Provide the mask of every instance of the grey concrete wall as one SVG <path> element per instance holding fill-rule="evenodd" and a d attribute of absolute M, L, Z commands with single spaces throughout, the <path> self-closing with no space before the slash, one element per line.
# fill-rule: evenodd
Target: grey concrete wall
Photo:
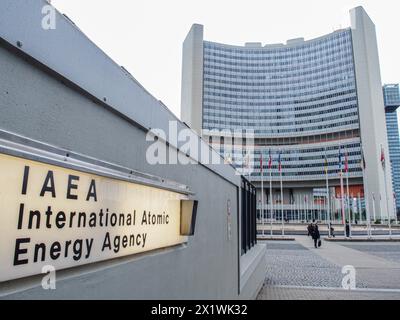
<path fill-rule="evenodd" d="M 189 242 L 187 247 L 180 247 L 156 254 L 145 255 L 140 258 L 122 259 L 104 270 L 87 269 L 57 283 L 57 290 L 51 292 L 36 288 L 14 294 L 11 298 L 195 298 L 235 298 L 238 294 L 238 246 L 238 235 L 234 231 L 232 240 L 228 241 L 226 235 L 226 210 L 227 200 L 231 198 L 233 218 L 233 230 L 237 230 L 237 207 L 236 203 L 237 187 L 203 166 L 199 165 L 188 165 L 152 166 L 145 161 L 145 153 L 149 142 L 145 141 L 145 132 L 98 104 L 88 99 L 4 48 L 0 46 L 0 129 L 9 131 L 63 148 L 144 172 L 164 177 L 190 186 L 199 202 L 196 234 Z M 13 284 L 0 284 L 0 288 L 13 288 Z M 18 285 L 23 287 L 24 283 L 19 280 Z M 60 272 L 60 277 L 64 276 L 64 272 Z"/>
<path fill-rule="evenodd" d="M 57 12 L 57 29 L 48 31 L 41 28 L 41 7 L 48 4 L 43 0 L 3 0 L 0 5 L 0 129 L 43 142 L 67 150 L 188 185 L 199 201 L 195 236 L 185 245 L 59 271 L 56 291 L 43 291 L 40 286 L 40 276 L 0 283 L 0 298 L 12 299 L 25 298 L 72 298 L 76 299 L 95 298 L 136 299 L 212 299 L 251 298 L 265 277 L 258 272 L 266 248 L 260 245 L 250 251 L 251 255 L 239 256 L 238 211 L 240 204 L 237 191 L 241 180 L 232 166 L 211 164 L 181 165 L 150 165 L 145 158 L 146 150 L 151 142 L 146 142 L 145 136 L 149 128 L 159 128 L 168 133 L 168 122 L 178 120 L 170 111 L 151 95 L 128 73 L 108 57 L 75 26 Z M 227 239 L 227 203 L 229 198 L 231 204 L 232 220 L 232 239 Z M 247 266 L 252 266 L 244 279 L 239 265 L 245 259 Z M 180 144 L 169 140 L 174 151 Z M 178 130 L 187 127 L 178 121 Z M 197 137 L 199 144 L 206 146 L 205 142 Z M 240 295 L 239 287 L 247 287 Z"/>

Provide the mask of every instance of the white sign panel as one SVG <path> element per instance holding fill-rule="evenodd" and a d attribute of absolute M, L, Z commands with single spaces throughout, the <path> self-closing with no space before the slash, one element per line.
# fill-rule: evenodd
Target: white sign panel
<path fill-rule="evenodd" d="M 187 197 L 179 193 L 82 172 L 6 155 L 0 153 L 0 282 L 41 273 L 42 267 L 46 265 L 53 265 L 57 270 L 171 246 L 185 242 L 187 238 L 180 235 L 180 200 Z"/>

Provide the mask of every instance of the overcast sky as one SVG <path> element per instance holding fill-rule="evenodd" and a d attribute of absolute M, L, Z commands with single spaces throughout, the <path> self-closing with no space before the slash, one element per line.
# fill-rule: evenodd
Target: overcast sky
<path fill-rule="evenodd" d="M 400 83 L 400 0 L 209 0 L 52 0 L 52 4 L 60 11 L 70 17 L 86 35 L 119 64 L 128 69 L 141 84 L 157 98 L 161 100 L 178 116 L 180 115 L 180 100 L 182 43 L 193 22 L 205 25 L 205 40 L 241 45 L 247 42 L 275 43 L 298 37 L 311 39 L 350 25 L 349 9 L 361 5 L 365 8 L 377 27 L 378 40 L 382 77 L 384 83 Z"/>

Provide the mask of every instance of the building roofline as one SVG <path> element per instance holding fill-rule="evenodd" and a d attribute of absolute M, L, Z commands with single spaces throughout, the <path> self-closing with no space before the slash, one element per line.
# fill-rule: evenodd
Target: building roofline
<path fill-rule="evenodd" d="M 258 42 L 250 42 L 243 45 L 236 45 L 228 44 L 217 42 L 206 40 L 204 40 L 205 43 L 209 43 L 227 47 L 232 48 L 248 50 L 269 50 L 281 48 L 290 48 L 312 43 L 328 38 L 335 34 L 343 32 L 350 31 L 351 29 L 349 26 L 348 28 L 344 28 L 336 30 L 334 32 L 313 38 L 312 39 L 304 40 L 304 38 L 299 38 L 291 39 L 287 40 L 286 44 L 282 43 L 268 44 L 263 45 L 265 46 L 255 46 L 255 44 L 261 44 Z"/>

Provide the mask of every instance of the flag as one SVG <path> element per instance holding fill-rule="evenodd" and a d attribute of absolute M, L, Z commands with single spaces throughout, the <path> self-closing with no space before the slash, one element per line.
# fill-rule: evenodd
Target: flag
<path fill-rule="evenodd" d="M 268 165 L 268 169 L 271 169 L 272 167 L 272 159 L 271 150 L 269 150 L 269 158 Z"/>
<path fill-rule="evenodd" d="M 339 154 L 338 159 L 339 171 L 342 171 L 342 159 L 341 148 L 339 148 Z"/>
<path fill-rule="evenodd" d="M 281 158 L 281 152 L 279 152 L 278 163 L 278 167 L 280 173 L 282 171 Z"/>
<path fill-rule="evenodd" d="M 260 170 L 262 176 L 263 174 L 263 156 L 261 152 L 260 159 Z"/>
<path fill-rule="evenodd" d="M 366 168 L 366 163 L 363 150 L 362 148 L 361 152 L 362 150 L 361 159 L 361 167 L 364 171 Z"/>
<path fill-rule="evenodd" d="M 385 156 L 383 147 L 381 145 L 381 159 L 380 159 L 382 166 L 382 168 L 385 168 Z"/>
<path fill-rule="evenodd" d="M 347 174 L 349 168 L 348 165 L 348 154 L 346 149 L 345 156 L 345 162 L 344 169 Z"/>
<path fill-rule="evenodd" d="M 326 154 L 326 152 L 324 158 L 325 158 L 324 162 L 325 168 L 325 173 L 328 174 L 328 162 Z"/>

